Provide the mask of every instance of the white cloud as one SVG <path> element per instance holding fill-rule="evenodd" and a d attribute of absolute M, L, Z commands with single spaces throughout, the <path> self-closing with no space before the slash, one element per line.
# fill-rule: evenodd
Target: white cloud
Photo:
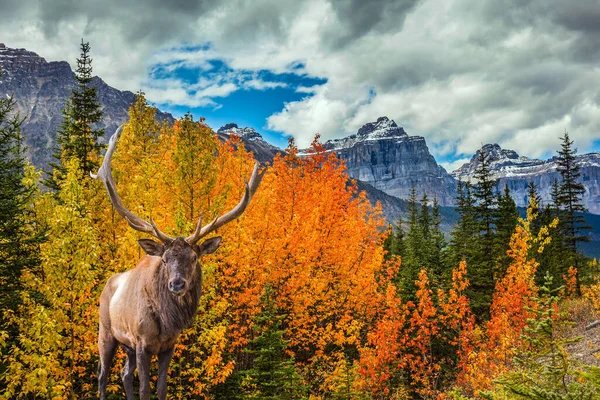
<path fill-rule="evenodd" d="M 442 162 L 438 163 L 448 172 L 451 172 L 457 169 L 470 161 L 470 158 L 463 158 L 448 162 Z"/>
<path fill-rule="evenodd" d="M 76 8 L 69 4 L 28 0 L 9 0 L 0 17 L 0 36 L 8 46 L 29 48 L 52 60 L 75 60 L 80 36 L 91 42 L 95 71 L 114 87 L 132 90 L 144 89 L 151 102 L 218 107 L 218 100 L 238 90 L 251 89 L 268 90 L 285 84 L 262 79 L 259 72 L 292 73 L 325 79 L 326 83 L 308 88 L 298 87 L 295 92 L 308 94 L 302 100 L 290 102 L 266 120 L 269 128 L 293 135 L 301 146 L 309 144 L 315 132 L 327 139 L 355 132 L 363 124 L 386 114 L 410 133 L 424 135 L 437 155 L 460 157 L 471 155 L 482 143 L 497 142 L 530 157 L 553 153 L 564 129 L 568 130 L 582 152 L 600 138 L 600 97 L 593 83 L 600 81 L 597 20 L 600 10 L 597 0 L 579 0 L 577 4 L 560 0 L 542 0 L 498 2 L 494 0 L 408 0 L 390 1 L 312 0 L 302 2 L 283 0 L 179 2 L 173 5 L 159 0 L 106 0 L 103 4 L 82 2 Z M 197 69 L 208 74 L 192 83 L 170 79 L 163 83 L 154 76 L 157 68 L 170 77 L 178 68 Z M 229 67 L 219 72 L 212 61 L 219 60 Z"/>

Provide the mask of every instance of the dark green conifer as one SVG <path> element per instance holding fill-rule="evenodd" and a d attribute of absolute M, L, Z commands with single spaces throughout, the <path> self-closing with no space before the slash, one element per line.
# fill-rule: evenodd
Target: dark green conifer
<path fill-rule="evenodd" d="M 303 382 L 302 378 L 294 368 L 294 360 L 285 353 L 288 343 L 284 338 L 285 331 L 282 327 L 283 316 L 277 315 L 277 311 L 271 287 L 267 287 L 261 299 L 263 310 L 255 317 L 253 328 L 256 337 L 249 341 L 249 347 L 244 350 L 253 360 L 251 368 L 241 372 L 241 385 L 244 399 L 279 399 L 288 400 L 305 398 L 308 389 Z"/>
<path fill-rule="evenodd" d="M 432 271 L 433 278 L 439 285 L 444 277 L 444 258 L 443 253 L 446 246 L 446 242 L 444 234 L 441 229 L 442 218 L 440 213 L 439 204 L 435 195 L 433 202 L 431 213 L 431 224 L 429 246 L 429 261 L 430 271 Z"/>
<path fill-rule="evenodd" d="M 38 246 L 44 237 L 43 232 L 39 225 L 35 220 L 35 215 L 30 206 L 36 190 L 36 182 L 26 183 L 24 178 L 26 177 L 28 164 L 24 156 L 25 150 L 20 128 L 22 121 L 19 117 L 13 113 L 14 102 L 12 98 L 0 99 L 0 289 L 0 331 L 4 330 L 13 333 L 5 324 L 4 313 L 10 310 L 15 311 L 20 302 L 21 274 L 24 268 L 33 268 L 39 263 L 38 254 Z"/>
<path fill-rule="evenodd" d="M 96 127 L 102 120 L 103 112 L 97 97 L 97 91 L 92 82 L 92 60 L 90 56 L 90 44 L 82 40 L 80 47 L 81 53 L 77 61 L 76 77 L 77 83 L 63 111 L 63 120 L 57 133 L 57 146 L 53 155 L 56 161 L 49 164 L 57 173 L 55 177 L 51 172 L 44 183 L 52 189 L 58 189 L 61 174 L 64 175 L 64 167 L 65 161 L 73 157 L 77 158 L 81 167 L 83 178 L 88 177 L 90 172 L 95 172 L 99 165 L 98 157 L 103 145 L 98 143 L 98 139 L 104 135 L 104 129 Z"/>
<path fill-rule="evenodd" d="M 558 152 L 557 165 L 557 169 L 561 176 L 560 188 L 557 197 L 557 205 L 559 209 L 563 210 L 560 226 L 564 237 L 564 243 L 570 251 L 570 256 L 572 263 L 578 270 L 578 292 L 579 290 L 579 285 L 580 265 L 582 268 L 581 257 L 577 252 L 577 243 L 589 241 L 589 237 L 583 233 L 591 228 L 586 223 L 583 213 L 587 211 L 581 200 L 585 192 L 585 187 L 580 181 L 581 173 L 575 157 L 577 149 L 572 147 L 574 142 L 570 139 L 568 132 L 565 132 L 562 138 L 561 150 Z"/>
<path fill-rule="evenodd" d="M 495 281 L 503 277 L 512 260 L 506 253 L 509 248 L 511 238 L 515 230 L 519 216 L 516 205 L 511 195 L 508 186 L 505 185 L 503 194 L 498 194 L 498 216 L 496 224 L 495 244 L 496 248 L 494 252 L 497 258 L 496 275 Z"/>

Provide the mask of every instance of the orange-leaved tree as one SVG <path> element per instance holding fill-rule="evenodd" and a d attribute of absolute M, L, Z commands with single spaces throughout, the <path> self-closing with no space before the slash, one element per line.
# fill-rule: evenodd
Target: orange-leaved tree
<path fill-rule="evenodd" d="M 514 356 L 526 346 L 522 333 L 529 319 L 534 317 L 537 305 L 535 298 L 539 292 L 535 282 L 535 274 L 538 264 L 530 250 L 534 244 L 540 254 L 549 242 L 549 231 L 557 226 L 558 221 L 554 220 L 550 225 L 541 227 L 537 236 L 531 235 L 531 223 L 537 218 L 535 198 L 531 198 L 526 219 L 521 218 L 510 241 L 510 245 L 507 255 L 512 259 L 505 275 L 496 286 L 491 307 L 491 317 L 485 326 L 485 334 L 475 337 L 472 350 L 465 357 L 458 383 L 468 394 L 477 395 L 480 391 L 492 389 L 494 383 L 494 379 L 504 372 L 512 368 Z"/>
<path fill-rule="evenodd" d="M 409 302 L 403 303 L 396 287 L 391 284 L 387 287 L 384 311 L 372 330 L 368 335 L 368 344 L 361 349 L 359 371 L 363 377 L 363 386 L 376 398 L 403 398 L 409 396 L 430 399 L 443 397 L 444 390 L 453 385 L 457 367 L 461 364 L 464 354 L 469 352 L 471 348 L 470 339 L 474 324 L 474 318 L 470 310 L 468 300 L 464 293 L 469 284 L 466 278 L 466 265 L 463 261 L 453 272 L 451 287 L 446 291 L 439 289 L 436 297 L 430 287 L 430 283 L 425 270 L 421 270 L 417 282 L 416 303 Z"/>

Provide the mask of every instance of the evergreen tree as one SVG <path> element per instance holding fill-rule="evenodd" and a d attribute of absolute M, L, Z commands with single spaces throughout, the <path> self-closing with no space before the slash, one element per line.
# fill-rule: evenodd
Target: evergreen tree
<path fill-rule="evenodd" d="M 0 331 L 8 329 L 5 318 L 5 313 L 10 310 L 15 311 L 20 302 L 21 274 L 24 268 L 33 268 L 39 263 L 38 254 L 38 246 L 43 238 L 43 234 L 35 220 L 35 216 L 30 206 L 37 188 L 36 183 L 36 177 L 32 167 L 28 167 L 24 154 L 23 138 L 20 129 L 22 120 L 12 112 L 14 104 L 13 98 L 0 99 L 0 288 Z"/>
<path fill-rule="evenodd" d="M 418 217 L 418 221 L 420 228 L 421 232 L 421 236 L 425 244 L 429 241 L 430 237 L 431 219 L 429 211 L 429 207 L 428 205 L 429 201 L 428 197 L 426 193 L 424 193 L 421 200 L 421 210 Z"/>
<path fill-rule="evenodd" d="M 413 185 L 409 199 L 409 225 L 406 240 L 406 255 L 402 261 L 402 266 L 400 273 L 403 288 L 407 300 L 414 298 L 416 290 L 415 282 L 418 278 L 418 274 L 420 270 L 424 265 L 424 253 L 423 248 L 424 244 L 422 227 L 420 221 L 419 205 L 416 199 L 416 191 Z"/>
<path fill-rule="evenodd" d="M 52 174 L 43 182 L 52 189 L 58 189 L 58 181 L 64 177 L 66 161 L 73 157 L 77 158 L 84 178 L 88 176 L 90 172 L 95 172 L 99 164 L 98 157 L 103 146 L 97 140 L 104 135 L 104 129 L 94 127 L 102 120 L 103 112 L 97 97 L 97 90 L 92 84 L 92 60 L 90 56 L 90 44 L 82 40 L 80 47 L 81 53 L 77 61 L 76 77 L 77 85 L 72 91 L 71 97 L 68 101 L 63 112 L 63 120 L 56 137 L 58 146 L 53 155 L 57 161 L 49 164 L 59 174 Z"/>
<path fill-rule="evenodd" d="M 307 392 L 307 389 L 298 373 L 294 367 L 294 360 L 286 355 L 287 342 L 284 338 L 285 332 L 282 328 L 282 316 L 277 315 L 277 309 L 273 297 L 272 289 L 267 286 L 261 300 L 264 309 L 255 317 L 253 329 L 258 336 L 249 341 L 249 348 L 243 350 L 253 358 L 253 367 L 247 370 L 240 371 L 242 384 L 243 398 L 248 399 L 302 399 Z"/>
<path fill-rule="evenodd" d="M 479 164 L 475 171 L 474 176 L 477 183 L 474 187 L 473 194 L 476 201 L 475 214 L 478 224 L 479 232 L 481 236 L 481 249 L 479 249 L 482 255 L 484 254 L 489 257 L 493 252 L 493 239 L 494 231 L 497 219 L 497 212 L 496 208 L 498 204 L 497 196 L 495 194 L 495 190 L 497 186 L 498 180 L 492 178 L 491 174 L 489 157 L 481 150 L 478 157 Z"/>
<path fill-rule="evenodd" d="M 585 217 L 581 214 L 587 211 L 582 202 L 582 198 L 585 191 L 584 185 L 579 181 L 581 176 L 580 169 L 576 162 L 575 157 L 577 149 L 572 147 L 574 142 L 569 137 L 568 132 L 565 132 L 562 138 L 561 150 L 558 152 L 557 167 L 562 179 L 560 183 L 560 188 L 557 197 L 557 206 L 563 210 L 563 217 L 561 220 L 561 226 L 564 233 L 564 241 L 571 254 L 574 265 L 578 270 L 579 258 L 577 251 L 577 243 L 582 242 L 589 241 L 589 239 L 583 232 L 590 229 L 586 224 Z"/>
<path fill-rule="evenodd" d="M 456 202 L 459 219 L 452 232 L 451 237 L 448 254 L 448 266 L 451 270 L 462 261 L 466 261 L 469 267 L 473 259 L 473 245 L 476 235 L 476 227 L 474 210 L 475 206 L 475 202 L 471 190 L 471 183 L 459 181 L 457 188 L 457 197 Z"/>
<path fill-rule="evenodd" d="M 443 277 L 444 270 L 443 263 L 443 252 L 446 245 L 444 234 L 441 229 L 441 224 L 442 220 L 439 208 L 439 204 L 436 197 L 434 197 L 431 213 L 431 224 L 429 250 L 429 265 L 432 272 L 433 272 L 433 279 L 439 283 Z"/>
<path fill-rule="evenodd" d="M 394 228 L 392 224 L 388 224 L 388 234 L 385 240 L 384 239 L 383 247 L 386 252 L 385 257 L 386 260 L 390 260 L 396 254 L 395 235 Z"/>
<path fill-rule="evenodd" d="M 498 194 L 498 218 L 496 224 L 496 232 L 495 236 L 496 244 L 495 254 L 497 254 L 496 280 L 502 278 L 512 259 L 506 253 L 510 246 L 510 240 L 515 230 L 519 216 L 516 205 L 510 194 L 510 190 L 506 184 L 503 194 Z"/>
<path fill-rule="evenodd" d="M 395 228 L 394 239 L 395 247 L 395 251 L 398 256 L 403 257 L 406 255 L 406 251 L 405 236 L 403 225 L 403 220 L 400 215 L 396 224 Z"/>
<path fill-rule="evenodd" d="M 474 209 L 477 226 L 477 239 L 475 245 L 473 260 L 469 269 L 470 273 L 470 298 L 476 315 L 486 317 L 489 312 L 488 308 L 490 304 L 495 285 L 494 277 L 497 256 L 495 242 L 495 232 L 497 220 L 497 198 L 495 191 L 497 184 L 497 180 L 492 178 L 489 157 L 484 151 L 480 151 L 478 158 L 479 164 L 475 172 L 474 177 L 477 183 L 474 187 L 473 195 L 476 202 Z"/>

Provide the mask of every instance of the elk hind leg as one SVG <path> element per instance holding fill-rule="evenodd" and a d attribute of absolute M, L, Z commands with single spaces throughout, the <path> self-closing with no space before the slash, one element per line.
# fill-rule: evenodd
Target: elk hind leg
<path fill-rule="evenodd" d="M 100 398 L 102 400 L 106 398 L 106 387 L 111 368 L 112 363 L 117 347 L 117 341 L 112 335 L 109 330 L 105 330 L 101 323 L 100 326 L 98 343 L 100 359 L 98 369 L 98 383 Z"/>

